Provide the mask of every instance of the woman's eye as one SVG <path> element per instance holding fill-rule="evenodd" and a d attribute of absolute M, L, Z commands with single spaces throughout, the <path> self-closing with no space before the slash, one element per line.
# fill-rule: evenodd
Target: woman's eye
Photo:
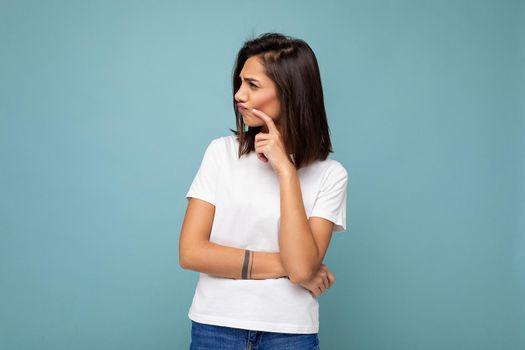
<path fill-rule="evenodd" d="M 256 88 L 258 86 L 254 85 L 256 84 L 250 83 L 250 87 L 251 86 Z"/>

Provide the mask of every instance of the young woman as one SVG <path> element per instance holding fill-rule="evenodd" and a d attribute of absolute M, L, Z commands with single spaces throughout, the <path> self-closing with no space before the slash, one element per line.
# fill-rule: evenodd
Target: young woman
<path fill-rule="evenodd" d="M 317 297 L 335 282 L 335 277 L 323 263 L 332 233 L 346 230 L 347 171 L 338 161 L 327 158 L 332 150 L 317 59 L 309 45 L 302 40 L 276 33 L 267 33 L 244 43 L 237 56 L 233 72 L 233 101 L 237 128 L 232 135 L 215 138 L 208 145 L 198 171 L 186 196 L 189 200 L 179 242 L 180 266 L 201 273 L 188 315 L 192 322 L 191 349 L 272 349 L 320 349 L 318 336 L 319 322 Z"/>

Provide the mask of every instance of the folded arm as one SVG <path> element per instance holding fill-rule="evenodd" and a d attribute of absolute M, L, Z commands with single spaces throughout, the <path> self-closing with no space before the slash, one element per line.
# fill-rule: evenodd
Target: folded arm
<path fill-rule="evenodd" d="M 279 253 L 275 253 L 258 251 L 251 251 L 246 257 L 245 249 L 229 247 L 210 242 L 204 242 L 193 247 L 184 253 L 180 253 L 180 265 L 182 268 L 200 272 L 215 276 L 236 279 L 264 279 L 286 277 L 287 275 L 280 261 L 280 257 Z M 246 274 L 243 276 L 243 266 Z"/>
<path fill-rule="evenodd" d="M 279 242 L 281 258 L 286 271 L 288 271 L 290 280 L 294 283 L 299 284 L 305 283 L 309 281 L 314 277 L 321 267 L 331 239 L 333 230 L 333 222 L 321 217 L 307 217 L 302 197 L 300 182 L 297 170 L 291 166 L 290 169 L 279 174 L 280 190 L 280 209 L 281 213 Z"/>
<path fill-rule="evenodd" d="M 248 251 L 244 249 L 220 245 L 209 241 L 215 210 L 215 206 L 205 201 L 195 198 L 190 198 L 182 227 L 179 243 L 179 263 L 182 268 L 205 273 L 216 276 L 237 279 L 263 279 L 287 277 L 287 274 L 281 262 L 280 253 L 257 251 Z"/>

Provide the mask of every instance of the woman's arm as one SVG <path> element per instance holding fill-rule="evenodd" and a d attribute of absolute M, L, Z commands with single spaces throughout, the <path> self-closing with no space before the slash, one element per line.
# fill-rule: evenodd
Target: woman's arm
<path fill-rule="evenodd" d="M 238 279 L 261 279 L 286 277 L 287 274 L 281 262 L 280 253 L 254 251 L 248 252 L 244 249 L 225 246 L 210 242 L 210 235 L 215 213 L 215 206 L 206 201 L 195 198 L 190 198 L 181 231 L 179 243 L 179 265 L 184 268 L 217 276 Z"/>
<path fill-rule="evenodd" d="M 200 252 L 201 259 L 190 259 L 193 264 L 184 265 L 183 268 L 205 273 L 216 276 L 236 279 L 240 279 L 241 274 L 239 266 L 239 262 L 245 255 L 245 250 L 216 244 L 209 242 Z M 266 279 L 284 277 L 288 277 L 282 265 L 280 258 L 280 253 L 252 251 L 251 257 L 254 259 L 253 268 L 247 279 Z M 313 296 L 317 297 L 331 287 L 335 282 L 335 277 L 323 263 L 319 269 L 310 280 L 302 282 L 299 285 L 310 292 Z"/>
<path fill-rule="evenodd" d="M 250 251 L 247 257 L 244 249 L 220 245 L 209 241 L 201 243 L 197 249 L 193 249 L 191 254 L 187 254 L 180 264 L 182 268 L 205 273 L 216 276 L 237 279 L 241 279 L 244 264 L 246 259 L 245 279 L 264 279 L 288 277 L 282 265 L 279 253 L 256 251 Z"/>
<path fill-rule="evenodd" d="M 297 170 L 291 165 L 288 170 L 279 174 L 280 192 L 280 227 L 279 244 L 284 266 L 289 273 L 291 281 L 298 284 L 309 281 L 320 268 L 325 252 L 320 252 L 305 211 L 301 191 L 300 182 Z"/>

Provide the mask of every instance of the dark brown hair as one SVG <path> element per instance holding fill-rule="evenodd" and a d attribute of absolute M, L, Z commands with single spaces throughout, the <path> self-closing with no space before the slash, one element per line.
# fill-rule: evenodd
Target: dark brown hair
<path fill-rule="evenodd" d="M 326 160 L 329 153 L 333 153 L 325 108 L 319 68 L 314 52 L 305 41 L 278 33 L 265 33 L 256 38 L 246 41 L 238 53 L 233 70 L 233 97 L 242 84 L 239 75 L 247 59 L 253 56 L 257 56 L 263 65 L 266 75 L 276 84 L 276 91 L 281 107 L 280 125 L 281 135 L 287 154 L 292 154 L 296 169 L 306 166 L 317 160 Z M 229 129 L 236 135 L 239 142 L 239 159 L 242 154 L 247 154 L 255 150 L 255 135 L 262 131 L 262 126 L 256 127 L 249 127 L 245 132 L 245 124 L 242 116 L 237 108 L 235 97 L 233 103 L 236 119 L 237 130 Z"/>

